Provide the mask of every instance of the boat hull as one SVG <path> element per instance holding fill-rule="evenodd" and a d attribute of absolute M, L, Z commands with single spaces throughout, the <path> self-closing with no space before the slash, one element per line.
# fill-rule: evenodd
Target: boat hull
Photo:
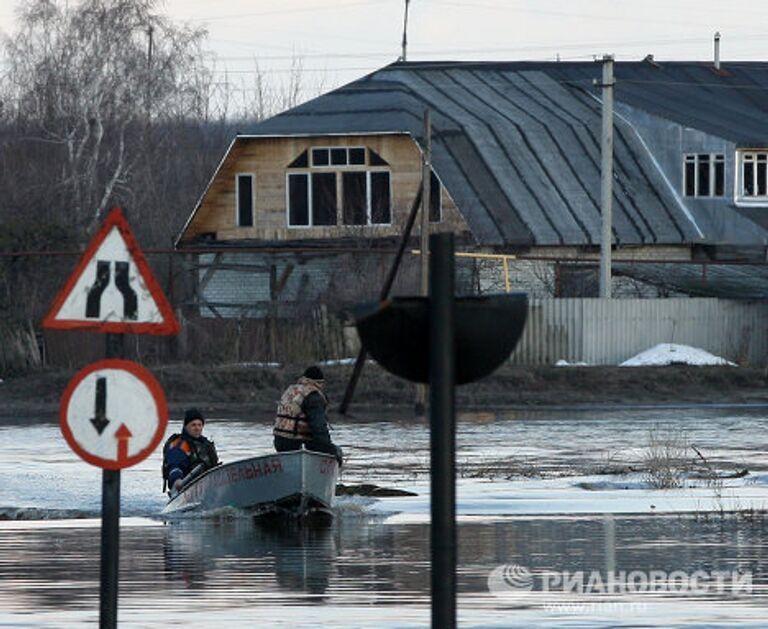
<path fill-rule="evenodd" d="M 321 512 L 329 514 L 332 507 L 339 470 L 335 456 L 301 449 L 296 451 L 277 453 L 245 459 L 222 465 L 207 471 L 173 497 L 162 511 L 162 515 L 209 511 L 228 507 L 251 511 L 256 515 L 288 515 L 303 517 Z"/>

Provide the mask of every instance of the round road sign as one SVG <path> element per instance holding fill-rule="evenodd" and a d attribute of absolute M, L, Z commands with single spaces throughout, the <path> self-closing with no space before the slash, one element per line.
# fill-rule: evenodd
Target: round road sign
<path fill-rule="evenodd" d="M 72 450 L 87 462 L 104 469 L 117 470 L 135 465 L 151 454 L 163 438 L 168 422 L 167 402 L 159 383 L 147 369 L 132 361 L 117 359 L 107 359 L 92 364 L 79 372 L 69 383 L 63 395 L 60 408 L 61 431 Z"/>

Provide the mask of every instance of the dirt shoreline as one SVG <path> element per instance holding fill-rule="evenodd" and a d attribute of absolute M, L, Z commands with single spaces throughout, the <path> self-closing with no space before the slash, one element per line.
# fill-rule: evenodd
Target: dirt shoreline
<path fill-rule="evenodd" d="M 736 367 L 703 367 L 674 365 L 665 367 L 532 367 L 506 366 L 479 382 L 457 388 L 457 407 L 460 413 L 468 414 L 510 408 L 542 409 L 560 407 L 573 409 L 592 407 L 717 405 L 768 405 L 768 374 L 764 368 Z M 203 367 L 187 364 L 150 366 L 168 397 L 172 417 L 179 417 L 184 407 L 196 405 L 210 416 L 263 420 L 269 419 L 283 387 L 302 371 L 300 366 L 278 368 L 248 365 L 226 365 Z M 356 421 L 413 416 L 413 385 L 389 374 L 372 362 L 365 367 L 347 417 L 333 413 L 343 397 L 352 369 L 350 365 L 324 366 L 332 412 L 336 421 Z M 76 369 L 61 369 L 38 372 L 7 378 L 0 385 L 0 420 L 4 423 L 57 421 L 60 396 Z"/>

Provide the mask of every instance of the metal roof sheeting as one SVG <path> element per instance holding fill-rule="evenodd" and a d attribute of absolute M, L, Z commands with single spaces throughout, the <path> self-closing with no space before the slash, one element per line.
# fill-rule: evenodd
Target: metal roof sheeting
<path fill-rule="evenodd" d="M 600 243 L 600 171 L 601 103 L 593 80 L 600 75 L 600 65 L 591 62 L 569 63 L 514 62 L 510 63 L 437 62 L 433 63 L 396 63 L 257 125 L 248 135 L 319 135 L 345 133 L 406 132 L 421 142 L 423 109 L 431 109 L 433 129 L 433 166 L 481 245 L 584 245 Z M 727 63 L 719 73 L 706 63 L 617 62 L 615 66 L 616 101 L 742 145 L 768 146 L 768 63 Z M 695 223 L 659 169 L 638 133 L 619 116 L 615 117 L 613 233 L 617 244 L 673 244 L 708 242 L 708 225 Z"/>
<path fill-rule="evenodd" d="M 625 275 L 632 278 L 674 291 L 691 295 L 706 297 L 716 297 L 726 299 L 748 299 L 763 300 L 768 296 L 768 268 L 763 264 L 745 265 L 667 263 L 668 264 L 638 264 L 618 263 L 613 266 L 614 273 Z"/>

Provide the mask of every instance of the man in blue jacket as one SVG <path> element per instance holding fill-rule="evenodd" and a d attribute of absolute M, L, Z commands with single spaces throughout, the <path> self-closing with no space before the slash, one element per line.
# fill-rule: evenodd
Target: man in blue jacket
<path fill-rule="evenodd" d="M 186 409 L 182 433 L 172 435 L 166 442 L 164 449 L 163 475 L 169 486 L 173 491 L 179 491 L 183 486 L 182 480 L 194 471 L 194 476 L 220 464 L 214 443 L 202 435 L 205 421 L 201 412 L 197 408 Z"/>

